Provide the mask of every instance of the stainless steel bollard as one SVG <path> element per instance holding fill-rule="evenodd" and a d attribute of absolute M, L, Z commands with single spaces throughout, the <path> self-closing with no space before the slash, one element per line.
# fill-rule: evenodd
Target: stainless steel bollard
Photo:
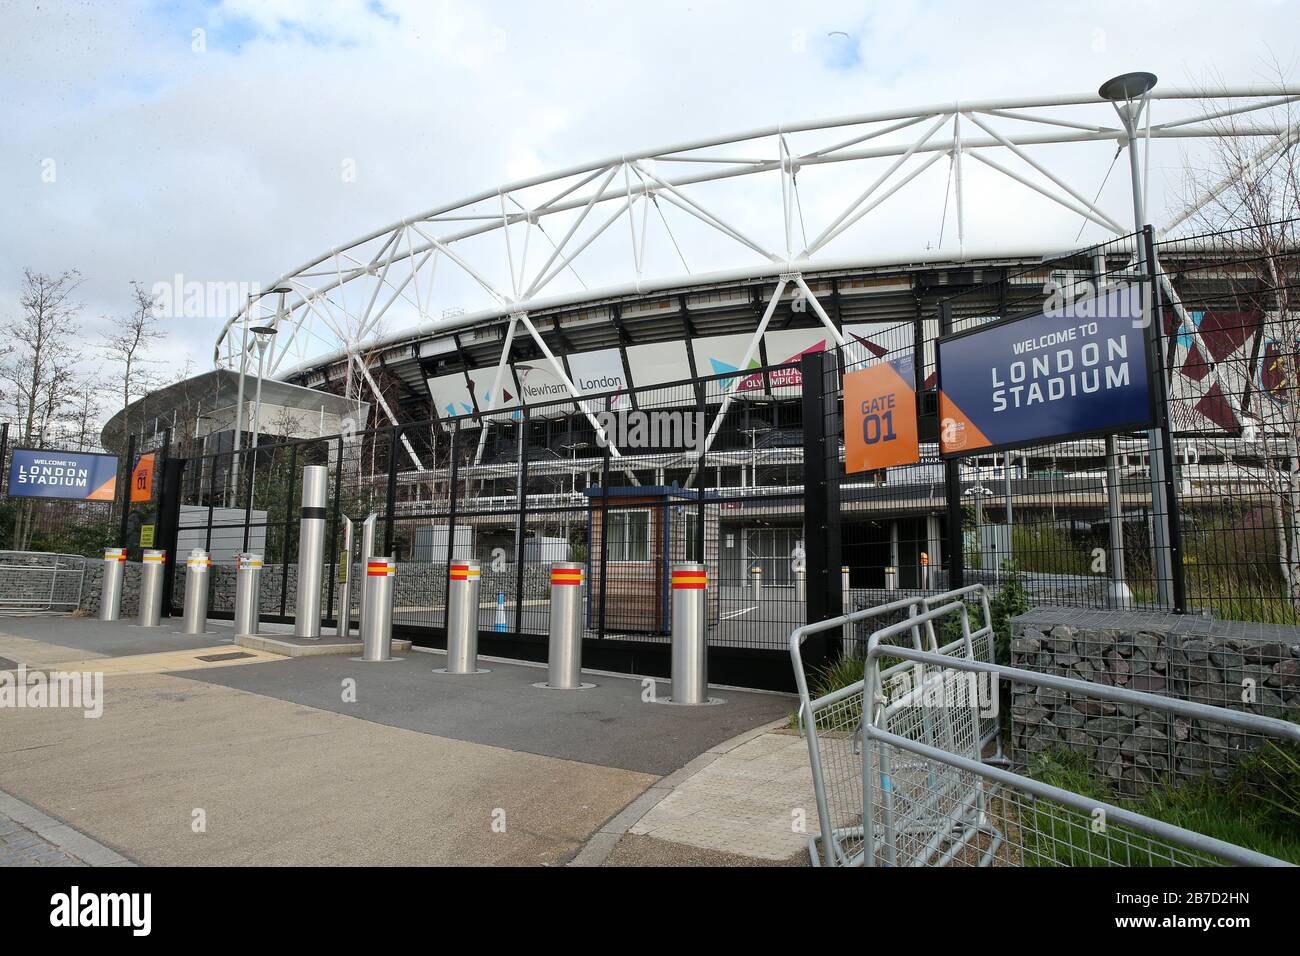
<path fill-rule="evenodd" d="M 368 662 L 382 662 L 394 660 L 391 654 L 392 613 L 394 592 L 394 583 L 397 566 L 396 560 L 390 557 L 372 557 L 367 560 L 364 587 L 368 595 L 366 603 L 366 618 L 362 621 L 363 642 L 363 654 L 361 660 Z"/>
<path fill-rule="evenodd" d="M 841 571 L 842 601 L 843 613 L 850 613 L 853 609 L 850 594 L 851 589 L 850 582 L 850 567 L 846 566 L 842 566 Z"/>
<path fill-rule="evenodd" d="M 556 562 L 551 565 L 551 585 L 548 669 L 548 681 L 533 685 L 553 689 L 587 689 L 597 685 L 581 681 L 583 591 L 584 575 L 583 564 L 576 562 Z"/>
<path fill-rule="evenodd" d="M 374 555 L 374 541 L 378 515 L 372 512 L 362 523 L 360 550 L 358 557 L 358 563 L 363 575 L 367 561 Z M 366 618 L 367 592 L 364 581 L 362 581 L 358 597 L 358 623 L 359 635 L 364 644 L 364 622 Z"/>
<path fill-rule="evenodd" d="M 890 591 L 895 591 L 898 587 L 898 568 L 894 566 L 889 566 L 884 569 L 885 590 Z"/>
<path fill-rule="evenodd" d="M 351 628 L 351 606 L 352 584 L 353 525 L 350 518 L 343 516 L 344 530 L 343 550 L 340 565 L 343 575 L 343 579 L 339 597 L 339 604 L 336 613 L 336 635 L 344 639 L 350 638 Z M 365 586 L 364 580 L 362 586 L 363 590 Z"/>
<path fill-rule="evenodd" d="M 761 566 L 755 566 L 750 569 L 751 581 L 751 594 L 752 600 L 756 602 L 761 601 L 762 587 L 762 570 Z"/>
<path fill-rule="evenodd" d="M 436 672 L 454 675 L 468 675 L 488 672 L 477 668 L 477 648 L 479 624 L 479 602 L 480 566 L 476 560 L 455 560 L 449 569 L 447 612 L 447 667 L 436 669 Z"/>
<path fill-rule="evenodd" d="M 145 550 L 143 553 L 140 589 L 139 627 L 156 627 L 160 626 L 162 595 L 162 584 L 166 552 L 161 550 Z"/>
<path fill-rule="evenodd" d="M 235 636 L 254 636 L 258 634 L 260 619 L 260 578 L 263 566 L 263 555 L 254 553 L 244 553 L 237 556 L 235 610 L 234 614 Z"/>
<path fill-rule="evenodd" d="M 192 549 L 186 561 L 187 570 L 183 614 L 182 633 L 189 635 L 200 635 L 206 632 L 207 611 L 210 569 L 211 562 L 208 554 L 201 549 Z"/>
<path fill-rule="evenodd" d="M 806 602 L 806 572 L 804 568 L 795 569 L 795 586 L 796 600 L 801 603 Z"/>
<path fill-rule="evenodd" d="M 325 466 L 313 465 L 304 467 L 299 546 L 298 571 L 295 618 L 295 636 L 301 639 L 315 640 L 320 638 L 320 617 L 326 518 L 326 499 L 328 483 L 328 470 Z"/>
<path fill-rule="evenodd" d="M 104 553 L 104 563 L 99 620 L 107 622 L 119 620 L 122 586 L 126 564 L 127 548 L 107 548 Z"/>
<path fill-rule="evenodd" d="M 671 656 L 672 704 L 697 705 L 709 703 L 707 673 L 707 635 L 705 623 L 705 608 L 707 588 L 706 566 L 701 563 L 679 563 L 671 566 Z"/>

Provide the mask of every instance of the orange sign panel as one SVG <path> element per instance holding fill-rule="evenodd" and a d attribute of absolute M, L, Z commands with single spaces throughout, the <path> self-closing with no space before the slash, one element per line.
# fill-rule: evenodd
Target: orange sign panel
<path fill-rule="evenodd" d="M 147 502 L 152 500 L 152 484 L 154 471 L 155 453 L 148 453 L 141 456 L 132 471 L 130 499 L 131 503 Z"/>
<path fill-rule="evenodd" d="M 886 362 L 846 374 L 844 380 L 846 472 L 855 473 L 919 462 L 919 451 L 914 380 L 911 359 L 907 358 L 896 362 Z"/>

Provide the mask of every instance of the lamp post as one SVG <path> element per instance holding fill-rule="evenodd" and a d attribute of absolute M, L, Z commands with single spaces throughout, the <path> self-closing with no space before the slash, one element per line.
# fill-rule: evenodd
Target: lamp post
<path fill-rule="evenodd" d="M 243 412 L 243 402 L 245 378 L 247 368 L 248 326 L 249 314 L 253 301 L 266 294 L 277 293 L 281 296 L 277 320 L 283 309 L 283 297 L 292 290 L 285 287 L 276 288 L 252 294 L 245 309 L 244 320 L 241 324 L 241 344 L 237 386 L 235 426 L 233 443 L 232 468 L 234 479 L 234 488 L 238 489 L 240 462 L 240 452 L 242 448 Z"/>
<path fill-rule="evenodd" d="M 576 454 L 577 450 L 588 447 L 588 442 L 577 441 L 573 442 L 564 442 L 559 446 L 571 452 L 571 493 L 576 495 Z"/>
<path fill-rule="evenodd" d="M 278 331 L 272 326 L 260 326 L 250 329 L 254 334 L 258 357 L 257 384 L 252 419 L 252 447 L 255 451 L 258 447 L 261 424 L 261 399 L 265 353 Z"/>
<path fill-rule="evenodd" d="M 750 483 L 752 487 L 757 487 L 757 437 L 762 434 L 765 434 L 773 430 L 770 426 L 762 425 L 756 425 L 740 429 L 743 432 L 749 434 L 751 442 Z"/>
<path fill-rule="evenodd" d="M 1102 85 L 1098 92 L 1101 97 L 1111 102 L 1124 127 L 1127 138 L 1135 232 L 1140 232 L 1146 224 L 1146 211 L 1136 147 L 1138 123 L 1142 113 L 1147 107 L 1147 96 L 1157 83 L 1157 76 L 1147 72 L 1133 72 L 1114 77 Z M 1147 431 L 1152 503 L 1163 502 L 1164 507 L 1153 507 L 1154 562 L 1158 602 L 1165 607 L 1173 607 L 1173 571 L 1170 530 L 1168 520 L 1171 504 L 1167 497 L 1164 451 L 1164 435 L 1158 426 Z M 1140 275 L 1146 265 L 1143 242 L 1138 237 L 1135 252 L 1135 263 Z M 1159 359 L 1159 329 L 1151 329 L 1150 333 Z M 1149 301 L 1144 311 L 1149 320 L 1154 321 L 1154 303 Z M 1156 361 L 1157 374 L 1163 377 L 1163 362 Z M 1154 290 L 1148 290 L 1147 295 L 1153 295 Z"/>

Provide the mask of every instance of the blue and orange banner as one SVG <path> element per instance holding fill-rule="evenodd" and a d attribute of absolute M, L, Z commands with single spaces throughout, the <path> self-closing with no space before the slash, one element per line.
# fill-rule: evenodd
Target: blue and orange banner
<path fill-rule="evenodd" d="M 1065 304 L 1050 312 L 993 323 L 938 340 L 940 454 L 952 457 L 1092 434 L 1147 427 L 1154 419 L 1148 369 L 1148 347 L 1139 286 L 1108 289 L 1102 295 Z"/>
<path fill-rule="evenodd" d="M 913 357 L 909 354 L 897 359 L 883 362 L 844 375 L 845 465 L 848 474 L 919 462 L 919 450 Z"/>
<path fill-rule="evenodd" d="M 25 497 L 96 501 L 111 501 L 115 498 L 118 463 L 117 455 L 37 449 L 15 448 L 10 466 L 8 488 L 8 497 Z"/>

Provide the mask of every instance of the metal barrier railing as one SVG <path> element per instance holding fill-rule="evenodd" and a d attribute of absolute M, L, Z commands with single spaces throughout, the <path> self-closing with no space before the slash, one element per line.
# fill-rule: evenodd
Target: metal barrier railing
<path fill-rule="evenodd" d="M 987 593 L 978 584 L 943 594 L 904 599 L 802 627 L 790 634 L 790 649 L 800 698 L 799 725 L 807 737 L 820 835 L 808 842 L 813 865 L 1277 865 L 1276 858 L 1152 818 L 1137 811 L 1003 769 L 996 706 L 999 680 L 1055 694 L 1083 717 L 1113 718 L 1117 734 L 1131 726 L 1131 733 L 1091 749 L 1114 757 L 1109 773 L 1129 784 L 1129 773 L 1154 784 L 1178 756 L 1178 743 L 1211 732 L 1222 739 L 1243 740 L 1242 732 L 1285 742 L 1300 742 L 1300 726 L 1282 720 L 995 664 Z M 808 636 L 899 613 L 908 617 L 869 636 L 863 679 L 812 700 L 799 647 Z M 944 619 L 957 621 L 961 637 L 938 646 Z M 1083 742 L 1075 728 L 1064 728 L 1058 742 L 1078 748 Z M 869 685 L 872 720 L 862 720 Z M 991 684 L 981 694 L 974 684 L 984 674 Z M 962 692 L 968 695 L 960 707 L 950 705 Z M 971 628 L 972 609 L 981 616 L 977 627 Z"/>
<path fill-rule="evenodd" d="M 861 852 L 862 777 L 860 760 L 862 733 L 862 681 L 812 699 L 800 650 L 804 641 L 815 634 L 847 628 L 892 614 L 905 614 L 919 623 L 908 629 L 915 648 L 921 648 L 922 642 L 943 655 L 958 653 L 993 662 L 994 640 L 987 590 L 981 583 L 940 594 L 913 596 L 797 628 L 789 637 L 789 646 L 800 703 L 798 713 L 799 731 L 807 738 L 821 835 L 809 839 L 809 852 L 814 864 L 847 865 Z M 934 603 L 955 600 L 975 602 L 981 615 L 980 626 L 941 646 L 932 621 L 920 618 Z M 1002 762 L 999 728 L 995 718 L 980 727 L 980 747 L 993 743 L 996 751 L 990 759 Z M 857 643 L 850 633 L 843 645 L 849 647 Z"/>
<path fill-rule="evenodd" d="M 83 556 L 54 553 L 0 550 L 0 610 L 72 610 L 80 605 L 87 558 Z"/>
<path fill-rule="evenodd" d="M 1081 723 L 1110 720 L 1105 729 L 1114 731 L 1114 762 L 1103 776 L 1143 780 L 1153 788 L 1180 757 L 1179 741 L 1207 729 L 1227 739 L 1240 731 L 1289 743 L 1300 743 L 1300 725 L 1259 715 L 894 644 L 893 640 L 948 617 L 959 617 L 967 634 L 969 610 L 962 601 L 949 601 L 903 622 L 882 628 L 869 637 L 864 683 L 840 692 L 843 697 L 865 693 L 871 702 L 871 719 L 865 722 L 859 763 L 863 802 L 856 824 L 858 853 L 839 862 L 862 865 L 1286 865 L 1278 858 L 1153 818 L 1134 809 L 993 766 L 980 759 L 977 711 L 982 702 L 996 701 L 1000 681 L 1036 687 L 1080 715 Z M 1067 728 L 1052 741 L 1068 751 L 1097 750 L 1080 728 Z M 981 674 L 988 687 L 976 689 Z"/>

